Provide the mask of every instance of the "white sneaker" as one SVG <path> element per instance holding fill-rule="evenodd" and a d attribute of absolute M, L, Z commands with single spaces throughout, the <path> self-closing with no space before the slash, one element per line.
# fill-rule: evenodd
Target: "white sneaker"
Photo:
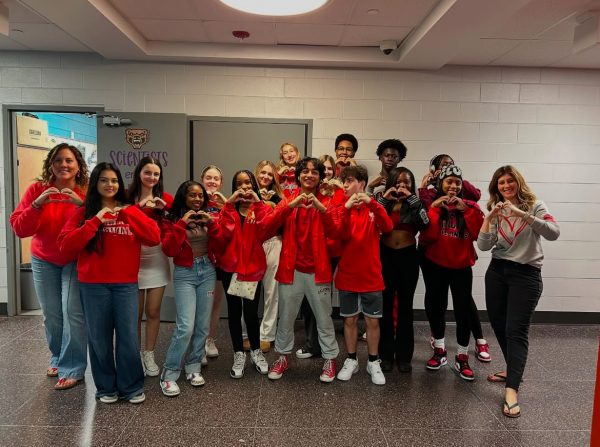
<path fill-rule="evenodd" d="M 134 404 L 139 404 L 145 401 L 146 399 L 146 397 L 144 393 L 143 392 L 137 395 L 136 395 L 130 399 L 129 398 L 129 403 Z"/>
<path fill-rule="evenodd" d="M 111 404 L 117 402 L 119 398 L 118 397 L 116 394 L 114 395 L 108 395 L 102 396 L 99 398 L 100 402 L 107 404 Z"/>
<path fill-rule="evenodd" d="M 347 358 L 344 362 L 342 369 L 337 373 L 337 379 L 343 381 L 349 381 L 353 374 L 358 372 L 359 368 L 358 361 L 355 359 Z"/>
<path fill-rule="evenodd" d="M 215 339 L 211 337 L 208 337 L 205 344 L 206 356 L 209 358 L 215 358 L 219 356 L 219 352 L 215 344 Z"/>
<path fill-rule="evenodd" d="M 162 392 L 165 396 L 171 397 L 178 396 L 180 393 L 180 389 L 175 381 L 164 380 L 160 380 L 160 384 Z"/>
<path fill-rule="evenodd" d="M 231 378 L 239 379 L 243 377 L 246 359 L 246 354 L 242 351 L 234 352 L 234 362 L 230 374 Z"/>
<path fill-rule="evenodd" d="M 373 362 L 367 361 L 367 371 L 371 376 L 371 380 L 373 384 L 380 385 L 385 385 L 386 381 L 385 377 L 381 369 L 381 361 L 382 360 L 378 359 Z"/>
<path fill-rule="evenodd" d="M 255 366 L 257 370 L 260 374 L 267 374 L 268 372 L 269 366 L 260 348 L 255 350 L 251 351 L 250 355 L 251 361 Z"/>
<path fill-rule="evenodd" d="M 203 386 L 205 384 L 205 380 L 202 375 L 198 372 L 193 372 L 195 373 L 187 373 L 185 378 L 189 381 L 192 386 L 197 387 Z"/>
<path fill-rule="evenodd" d="M 201 360 L 201 365 L 203 366 L 207 366 L 208 364 L 208 362 L 206 354 L 205 354 Z"/>
<path fill-rule="evenodd" d="M 145 378 L 147 374 L 145 365 L 144 361 L 144 357 L 143 352 L 140 352 L 140 358 L 143 370 L 144 376 Z"/>
<path fill-rule="evenodd" d="M 142 361 L 146 375 L 152 377 L 158 376 L 160 372 L 159 368 L 155 361 L 154 355 L 154 351 L 144 351 L 142 354 Z"/>

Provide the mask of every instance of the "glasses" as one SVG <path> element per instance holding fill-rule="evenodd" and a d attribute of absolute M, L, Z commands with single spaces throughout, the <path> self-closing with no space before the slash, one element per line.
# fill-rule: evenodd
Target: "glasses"
<path fill-rule="evenodd" d="M 342 146 L 338 146 L 335 150 L 337 151 L 341 151 L 353 153 L 354 152 L 354 148 L 352 146 L 346 147 Z"/>

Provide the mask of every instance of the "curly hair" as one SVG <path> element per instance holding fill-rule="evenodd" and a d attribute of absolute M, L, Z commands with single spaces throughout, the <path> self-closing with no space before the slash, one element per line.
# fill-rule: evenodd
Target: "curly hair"
<path fill-rule="evenodd" d="M 489 211 L 492 209 L 495 204 L 504 200 L 498 188 L 498 182 L 499 178 L 507 174 L 513 178 L 517 184 L 518 188 L 517 194 L 518 208 L 526 212 L 531 211 L 536 200 L 536 196 L 530 189 L 521 173 L 512 165 L 506 165 L 498 168 L 493 175 L 489 185 L 488 190 L 490 197 L 486 206 Z"/>
<path fill-rule="evenodd" d="M 341 134 L 336 137 L 334 149 L 337 149 L 338 146 L 341 141 L 348 141 L 352 144 L 353 148 L 353 152 L 354 154 L 357 152 L 359 144 L 355 136 L 351 134 L 345 133 Z"/>
<path fill-rule="evenodd" d="M 300 160 L 296 166 L 295 171 L 295 179 L 297 184 L 300 185 L 299 177 L 303 170 L 307 168 L 308 163 L 312 163 L 317 170 L 319 174 L 319 181 L 322 181 L 325 177 L 325 168 L 322 162 L 317 158 L 309 157 L 305 157 Z"/>
<path fill-rule="evenodd" d="M 76 176 L 75 181 L 76 185 L 85 190 L 89 181 L 89 173 L 87 165 L 79 149 L 74 146 L 67 143 L 60 143 L 52 148 L 44 161 L 41 175 L 36 179 L 47 185 L 54 183 L 55 177 L 52 169 L 52 165 L 58 154 L 63 149 L 67 149 L 71 151 L 77 162 L 79 167 L 79 171 Z"/>
<path fill-rule="evenodd" d="M 381 142 L 378 146 L 376 150 L 376 156 L 380 157 L 386 149 L 392 149 L 397 151 L 399 155 L 399 161 L 401 161 L 406 157 L 407 153 L 407 149 L 405 145 L 398 139 L 388 139 Z"/>

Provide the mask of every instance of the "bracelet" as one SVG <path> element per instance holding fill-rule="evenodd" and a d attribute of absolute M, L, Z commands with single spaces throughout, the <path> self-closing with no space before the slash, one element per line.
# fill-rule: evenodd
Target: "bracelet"
<path fill-rule="evenodd" d="M 529 222 L 529 217 L 531 217 L 531 214 L 528 212 L 526 212 L 523 217 L 523 218 L 527 224 L 531 224 Z"/>

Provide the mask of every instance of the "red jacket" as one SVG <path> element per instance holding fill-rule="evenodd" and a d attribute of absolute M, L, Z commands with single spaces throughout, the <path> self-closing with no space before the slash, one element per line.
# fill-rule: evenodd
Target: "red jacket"
<path fill-rule="evenodd" d="M 266 270 L 266 258 L 262 244 L 267 239 L 265 229 L 262 224 L 266 216 L 272 213 L 271 207 L 260 201 L 251 205 L 243 225 L 238 212 L 234 204 L 227 202 L 221 211 L 219 224 L 220 228 L 220 236 L 224 249 L 219 258 L 219 267 L 224 271 L 238 274 L 238 279 L 242 281 L 258 281 L 262 279 Z"/>
<path fill-rule="evenodd" d="M 382 276 L 382 268 L 380 258 L 380 234 L 390 232 L 394 226 L 386 210 L 373 198 L 368 204 L 348 209 L 344 206 L 331 211 L 339 215 L 334 220 L 337 225 L 342 248 L 341 256 L 335 279 L 336 289 L 355 292 L 369 292 L 380 291 L 385 288 Z"/>
<path fill-rule="evenodd" d="M 278 269 L 275 279 L 281 283 L 290 284 L 294 283 L 294 274 L 296 262 L 297 247 L 296 230 L 296 217 L 298 209 L 290 208 L 289 203 L 302 192 L 299 188 L 288 198 L 284 198 L 277 206 L 272 214 L 268 215 L 263 223 L 267 238 L 274 236 L 279 228 L 283 225 L 283 232 L 282 247 Z M 327 247 L 326 237 L 335 237 L 335 224 L 328 213 L 321 213 L 313 208 L 311 212 L 313 221 L 311 238 L 315 267 L 315 284 L 322 284 L 331 283 L 332 277 L 330 259 Z M 317 192 L 316 197 L 322 202 L 327 201 L 325 197 Z"/>
<path fill-rule="evenodd" d="M 186 233 L 187 225 L 184 221 L 180 219 L 175 224 L 167 219 L 162 219 L 160 223 L 162 250 L 168 256 L 173 258 L 174 264 L 180 266 L 188 268 L 192 266 L 194 257 L 193 252 Z M 217 216 L 217 213 L 210 213 L 214 219 L 207 227 L 209 239 L 208 240 L 208 255 L 212 262 L 216 265 L 216 254 L 219 250 L 218 235 L 219 228 Z"/>
<path fill-rule="evenodd" d="M 102 223 L 99 218 L 95 216 L 84 221 L 85 207 L 80 207 L 70 216 L 58 238 L 58 242 L 61 252 L 67 256 L 78 256 L 77 267 L 79 281 L 86 283 L 137 283 L 140 261 L 141 244 L 148 246 L 154 246 L 160 244 L 160 232 L 157 223 L 149 218 L 136 206 L 129 206 L 119 212 L 116 221 Z M 86 246 L 100 228 L 102 235 L 102 252 L 88 251 Z"/>
<path fill-rule="evenodd" d="M 67 220 L 77 207 L 73 202 L 56 202 L 48 203 L 37 209 L 31 206 L 32 202 L 44 191 L 55 185 L 51 184 L 47 185 L 40 182 L 36 182 L 29 186 L 17 207 L 10 217 L 10 222 L 16 235 L 20 238 L 33 236 L 31 243 L 31 254 L 37 258 L 61 266 L 65 265 L 74 260 L 77 256 L 60 253 L 57 238 Z M 75 192 L 81 199 L 85 200 L 85 194 L 76 187 Z"/>
<path fill-rule="evenodd" d="M 332 197 L 325 196 L 326 200 L 322 203 L 330 209 L 333 209 L 340 206 L 343 207 L 346 202 L 348 198 L 346 197 L 343 188 L 337 188 L 334 193 Z M 327 238 L 327 245 L 330 258 L 336 258 L 340 257 L 343 249 L 343 244 L 340 238 L 336 235 L 332 238 Z"/>
<path fill-rule="evenodd" d="M 440 223 L 440 207 L 431 207 L 428 212 L 430 222 L 427 228 L 420 233 L 419 244 L 423 242 L 426 247 L 425 255 L 428 260 L 443 267 L 454 269 L 460 269 L 473 266 L 477 258 L 473 243 L 477 239 L 484 217 L 477 203 L 469 200 L 463 200 L 467 206 L 463 213 L 466 225 L 464 237 L 459 237 L 454 215 L 460 211 L 452 210 L 446 223 Z"/>

